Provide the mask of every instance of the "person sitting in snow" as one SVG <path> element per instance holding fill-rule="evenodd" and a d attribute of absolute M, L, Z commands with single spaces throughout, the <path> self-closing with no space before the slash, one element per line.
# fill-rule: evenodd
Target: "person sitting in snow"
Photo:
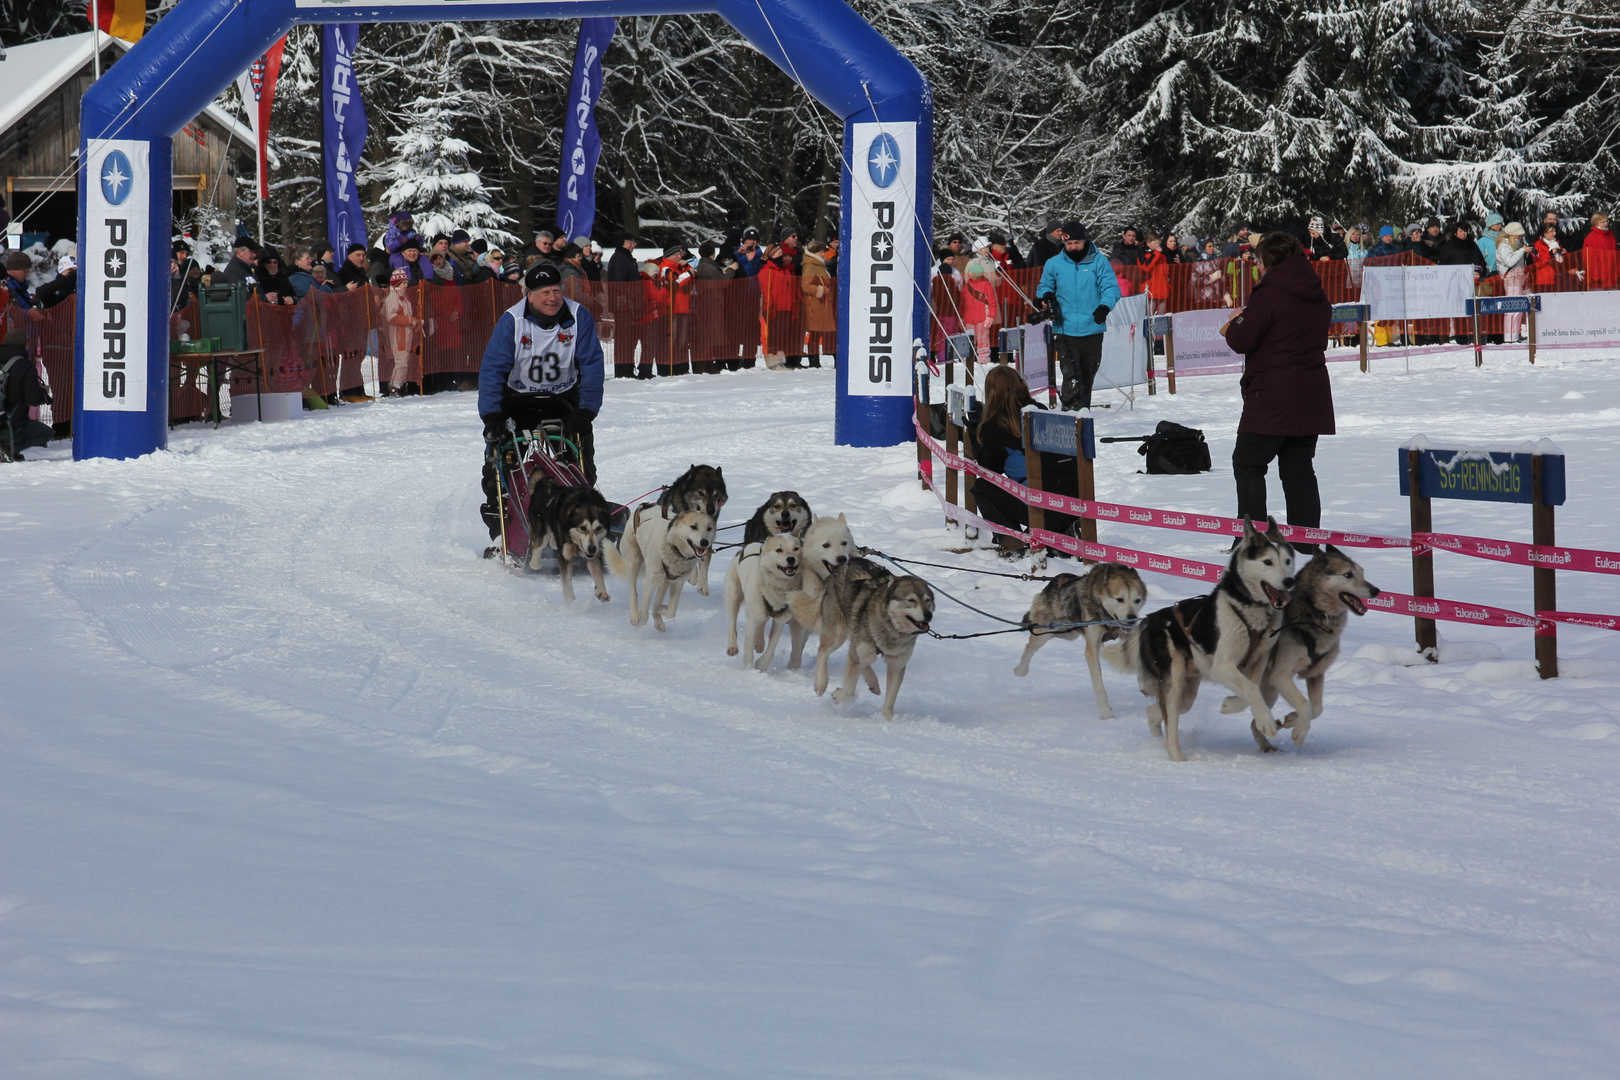
<path fill-rule="evenodd" d="M 499 317 L 481 361 L 478 404 L 486 442 L 493 447 L 507 437 L 506 420 L 511 419 L 519 430 L 534 430 L 546 419 L 560 419 L 580 450 L 580 465 L 589 483 L 596 483 L 592 424 L 603 401 L 604 353 L 590 309 L 563 296 L 561 277 L 554 263 L 539 260 L 523 275 L 526 295 Z M 502 535 L 494 455 L 486 454 L 482 482 L 486 500 L 480 511 L 493 540 Z M 493 546 L 485 551 L 486 558 L 500 553 Z"/>
<path fill-rule="evenodd" d="M 35 363 L 29 354 L 27 333 L 23 326 L 14 324 L 6 333 L 4 344 L 0 344 L 0 461 L 23 460 L 22 451 L 46 445 L 53 435 L 51 427 L 30 417 L 30 409 L 53 402 L 50 391 L 42 384 Z"/>

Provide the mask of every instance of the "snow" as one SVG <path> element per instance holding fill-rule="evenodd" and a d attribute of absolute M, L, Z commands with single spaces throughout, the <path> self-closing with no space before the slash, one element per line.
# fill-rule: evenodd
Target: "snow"
<path fill-rule="evenodd" d="M 1182 726 L 1190 762 L 1174 765 L 1148 735 L 1130 678 L 1106 674 L 1118 721 L 1098 721 L 1079 645 L 1050 645 L 1017 680 L 1018 635 L 920 644 L 891 723 L 870 695 L 836 708 L 796 672 L 744 673 L 726 656 L 721 596 L 686 596 L 666 635 L 628 626 L 623 582 L 609 604 L 562 605 L 554 578 L 512 576 L 477 558 L 480 433 L 470 393 L 338 409 L 288 423 L 179 428 L 168 451 L 138 461 L 73 463 L 53 447 L 0 474 L 0 1037 L 7 1077 L 1126 1077 L 1607 1077 L 1620 1057 L 1620 636 L 1563 626 L 1564 678 L 1538 681 L 1528 632 L 1441 624 L 1441 664 L 1417 663 L 1409 621 L 1375 613 L 1353 621 L 1306 748 L 1263 757 L 1207 690 Z M 914 450 L 831 446 L 832 372 L 758 373 L 610 384 L 597 435 L 604 492 L 629 499 L 702 460 L 723 465 L 733 495 L 723 523 L 741 521 L 770 490 L 796 487 L 819 512 L 847 512 L 858 540 L 898 555 L 1004 571 L 989 552 L 963 552 L 913 478 Z M 1615 549 L 1620 356 L 1569 352 L 1536 366 L 1458 357 L 1331 369 L 1341 429 L 1318 453 L 1328 526 L 1404 533 L 1392 448 L 1421 429 L 1437 439 L 1556 438 L 1569 457 L 1561 543 Z M 1229 512 L 1236 378 L 1216 375 L 1100 415 L 1098 435 L 1146 433 L 1163 417 L 1206 429 L 1218 468 L 1204 477 L 1145 477 L 1131 443 L 1099 446 L 1098 496 L 1133 504 Z M 1439 553 L 1440 594 L 1528 610 L 1529 571 Z M 1528 508 L 1436 501 L 1437 529 L 1528 540 Z M 927 575 L 981 607 L 1017 617 L 1034 584 L 933 569 Z M 1105 524 L 1103 541 L 1213 560 L 1217 539 Z M 1563 575 L 1566 607 L 1620 612 L 1613 580 Z M 1400 551 L 1365 552 L 1370 579 L 1406 592 L 1411 566 Z M 993 625 L 942 600 L 937 629 L 970 633 Z M 1154 606 L 1197 586 L 1149 575 Z"/>

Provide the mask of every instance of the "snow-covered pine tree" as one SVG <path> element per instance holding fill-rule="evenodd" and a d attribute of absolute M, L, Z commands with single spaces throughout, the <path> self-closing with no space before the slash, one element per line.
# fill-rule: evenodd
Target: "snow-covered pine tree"
<path fill-rule="evenodd" d="M 363 180 L 375 180 L 383 186 L 376 210 L 385 215 L 404 208 L 412 211 L 418 231 L 428 237 L 464 229 L 472 235 L 510 244 L 518 239 L 506 228 L 513 220 L 490 205 L 491 192 L 471 160 L 475 148 L 461 134 L 476 126 L 479 101 L 467 93 L 460 74 L 467 34 L 460 23 L 429 24 L 416 49 L 384 68 L 384 77 L 364 84 L 371 103 L 401 100 L 390 80 L 411 69 L 414 94 L 392 112 L 397 132 L 387 137 L 389 155 L 361 176 Z"/>

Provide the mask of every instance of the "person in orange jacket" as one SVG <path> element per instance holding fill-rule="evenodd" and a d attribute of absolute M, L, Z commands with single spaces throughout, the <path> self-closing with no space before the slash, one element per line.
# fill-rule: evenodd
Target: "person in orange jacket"
<path fill-rule="evenodd" d="M 658 264 L 658 283 L 666 305 L 672 317 L 672 353 L 670 374 L 687 373 L 690 369 L 690 352 L 692 305 L 692 294 L 696 276 L 688 261 L 690 253 L 679 241 L 665 248 L 663 259 Z"/>
<path fill-rule="evenodd" d="M 774 245 L 766 250 L 766 260 L 758 275 L 763 317 L 765 321 L 765 356 L 767 368 L 777 370 L 789 366 L 788 355 L 798 356 L 802 351 L 800 320 L 796 317 L 800 288 L 792 267 L 792 256 L 779 245 Z"/>

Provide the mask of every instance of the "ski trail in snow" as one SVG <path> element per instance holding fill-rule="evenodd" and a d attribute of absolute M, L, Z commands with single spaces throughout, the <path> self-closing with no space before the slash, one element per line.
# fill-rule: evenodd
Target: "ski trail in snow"
<path fill-rule="evenodd" d="M 1450 664 L 1404 667 L 1411 625 L 1379 614 L 1354 621 L 1306 750 L 1262 757 L 1214 690 L 1200 696 L 1183 735 L 1191 762 L 1172 765 L 1147 734 L 1133 679 L 1107 673 L 1118 721 L 1098 722 L 1080 646 L 1055 642 L 1016 680 L 1020 635 L 920 645 L 891 724 L 868 693 L 842 709 L 811 693 L 809 672 L 743 673 L 724 653 L 720 555 L 707 600 L 688 590 L 667 635 L 627 624 L 625 582 L 609 579 L 614 601 L 563 606 L 555 578 L 510 575 L 479 559 L 479 431 L 468 394 L 347 409 L 289 424 L 177 431 L 172 451 L 133 463 L 42 461 L 0 473 L 8 542 L 0 572 L 14 615 L 0 635 L 0 844 L 0 1038 L 29 1075 L 101 1076 L 86 1061 L 162 1076 L 298 1076 L 635 1075 L 714 1076 L 1606 1076 L 1618 1048 L 1609 1014 L 1616 999 L 1620 640 L 1589 630 L 1562 635 L 1571 679 L 1534 680 L 1528 634 L 1445 626 Z M 831 447 L 830 373 L 611 383 L 597 433 L 604 494 L 627 499 L 702 461 L 723 465 L 732 494 L 721 523 L 744 520 L 770 490 L 797 488 L 819 513 L 847 512 L 858 540 L 899 555 L 1005 570 L 989 552 L 962 553 L 915 479 L 914 451 Z M 1597 415 L 1620 406 L 1614 366 L 1561 359 L 1536 371 L 1421 368 L 1411 378 L 1333 370 L 1344 435 L 1325 441 L 1318 467 L 1333 525 L 1399 532 L 1393 447 L 1412 434 L 1513 427 L 1559 439 L 1571 457 L 1564 542 L 1603 547 L 1618 490 L 1606 467 L 1619 441 Z M 1235 379 L 1208 378 L 1099 421 L 1100 433 L 1135 434 L 1167 415 L 1210 431 L 1218 471 L 1205 477 L 1143 477 L 1129 446 L 1097 463 L 1103 498 L 1212 512 L 1227 509 Z M 1445 594 L 1517 607 L 1530 574 L 1454 558 L 1436 565 Z M 944 587 L 1012 618 L 1037 584 L 929 569 Z M 1436 521 L 1479 536 L 1529 533 L 1501 511 L 1446 503 Z M 1109 526 L 1108 541 L 1206 557 L 1207 537 Z M 1376 551 L 1365 558 L 1372 580 L 1404 589 L 1410 562 Z M 942 602 L 942 631 L 984 630 L 984 620 Z M 1195 586 L 1150 576 L 1154 606 Z M 1588 408 L 1569 415 L 1560 395 L 1577 384 Z M 1600 581 L 1591 608 L 1620 610 Z"/>

